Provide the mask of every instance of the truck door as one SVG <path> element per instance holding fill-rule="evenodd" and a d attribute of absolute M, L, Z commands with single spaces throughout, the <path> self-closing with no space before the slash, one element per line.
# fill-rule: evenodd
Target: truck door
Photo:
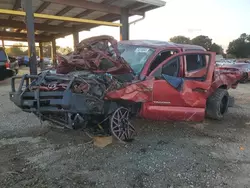
<path fill-rule="evenodd" d="M 186 52 L 179 53 L 169 58 L 160 64 L 149 76 L 155 78 L 153 86 L 153 100 L 144 104 L 141 113 L 142 117 L 155 120 L 174 120 L 197 121 L 202 121 L 205 115 L 206 101 L 208 95 L 207 93 L 211 86 L 212 82 L 215 65 L 215 54 L 211 52 L 194 51 Z"/>

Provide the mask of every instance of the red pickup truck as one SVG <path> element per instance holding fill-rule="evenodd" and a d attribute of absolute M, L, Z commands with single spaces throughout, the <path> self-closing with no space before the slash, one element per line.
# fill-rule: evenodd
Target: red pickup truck
<path fill-rule="evenodd" d="M 24 75 L 17 91 L 15 87 L 15 81 L 18 77 L 12 78 L 12 90 L 10 94 L 10 99 L 25 112 L 32 112 L 42 120 L 47 120 L 71 128 L 101 125 L 106 126 L 113 135 L 120 140 L 125 141 L 132 137 L 134 133 L 134 128 L 129 120 L 133 114 L 147 119 L 157 120 L 202 121 L 206 116 L 215 119 L 221 120 L 228 109 L 229 101 L 228 89 L 236 87 L 242 75 L 240 72 L 215 68 L 215 53 L 208 52 L 200 46 L 176 44 L 162 41 L 136 40 L 118 42 L 109 36 L 100 36 L 83 40 L 71 55 L 59 57 L 56 73 L 52 71 L 43 72 L 39 75 Z"/>
<path fill-rule="evenodd" d="M 215 68 L 215 53 L 208 52 L 202 47 L 193 45 L 177 44 L 159 41 L 140 41 L 123 41 L 119 43 L 119 49 L 121 55 L 135 72 L 141 82 L 147 82 L 152 79 L 152 93 L 147 101 L 143 103 L 140 114 L 144 118 L 156 120 L 187 120 L 200 121 L 204 119 L 205 113 L 208 117 L 219 120 L 222 119 L 228 108 L 229 99 L 229 95 L 227 90 L 231 88 L 235 89 L 242 76 L 241 72 Z M 119 95 L 114 95 L 120 91 L 114 91 L 110 95 L 108 92 L 109 99 L 116 99 L 123 98 L 127 100 L 131 100 L 137 102 L 138 97 L 128 97 L 125 91 L 123 96 Z"/>

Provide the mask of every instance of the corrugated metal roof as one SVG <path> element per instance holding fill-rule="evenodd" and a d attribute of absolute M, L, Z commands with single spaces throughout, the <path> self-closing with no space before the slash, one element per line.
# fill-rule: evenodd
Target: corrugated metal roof
<path fill-rule="evenodd" d="M 32 0 L 32 8 L 34 12 L 38 11 L 38 13 L 71 17 L 74 17 L 112 22 L 118 20 L 120 17 L 112 8 L 108 9 L 107 7 L 117 7 L 116 10 L 120 8 L 126 8 L 133 12 L 132 16 L 136 11 L 142 13 L 146 11 L 160 7 L 165 5 L 164 1 L 158 0 L 85 0 L 86 2 L 95 3 L 90 9 L 85 7 L 84 6 L 83 0 L 45 0 Z M 40 28 L 35 28 L 41 36 L 45 34 L 54 37 L 58 37 L 55 34 L 64 32 L 63 27 L 68 31 L 64 33 L 67 35 L 70 27 L 78 26 L 78 28 L 86 28 L 90 29 L 97 26 L 93 24 L 86 24 L 70 22 L 66 22 L 53 20 L 39 19 L 35 18 L 35 23 L 39 24 Z M 16 33 L 21 30 L 26 28 L 20 28 L 24 22 L 24 17 L 3 15 L 0 14 L 0 27 L 4 27 L 3 23 L 7 23 L 7 28 L 17 28 Z M 0 0 L 0 9 L 15 9 L 19 10 L 21 5 L 19 4 L 22 0 Z M 101 6 L 107 8 L 105 9 L 97 8 Z M 44 27 L 48 29 L 42 30 L 45 32 L 40 32 Z M 74 6 L 71 4 L 75 2 Z M 53 25 L 55 28 L 53 31 Z M 92 7 L 97 7 L 96 9 Z"/>

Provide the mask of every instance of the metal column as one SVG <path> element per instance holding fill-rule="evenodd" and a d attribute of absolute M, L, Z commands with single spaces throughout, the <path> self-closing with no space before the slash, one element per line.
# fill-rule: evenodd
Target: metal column
<path fill-rule="evenodd" d="M 57 59 L 56 55 L 57 57 L 56 50 L 56 41 L 54 38 L 52 41 L 52 49 L 51 47 L 52 52 L 51 50 L 52 59 L 54 67 L 57 67 Z"/>
<path fill-rule="evenodd" d="M 27 37 L 30 54 L 30 60 L 29 58 L 30 64 L 30 74 L 35 75 L 37 74 L 37 61 L 36 56 L 35 39 L 34 20 L 34 16 L 32 8 L 32 0 L 22 0 L 22 6 L 23 6 L 26 13 L 26 21 Z"/>
<path fill-rule="evenodd" d="M 3 40 L 2 38 L 2 47 L 5 48 L 4 38 Z"/>
<path fill-rule="evenodd" d="M 39 42 L 39 51 L 40 63 L 39 61 L 40 65 L 40 69 L 43 70 L 44 70 L 45 66 L 44 68 L 44 59 L 43 55 L 44 57 L 43 52 L 43 43 L 41 42 Z"/>
<path fill-rule="evenodd" d="M 124 8 L 122 9 L 121 10 L 121 19 L 120 21 L 122 25 L 120 28 L 120 40 L 129 40 L 129 13 L 128 9 Z"/>
<path fill-rule="evenodd" d="M 79 43 L 79 33 L 78 32 L 74 32 L 73 35 L 73 36 L 74 49 L 76 49 L 76 47 Z"/>

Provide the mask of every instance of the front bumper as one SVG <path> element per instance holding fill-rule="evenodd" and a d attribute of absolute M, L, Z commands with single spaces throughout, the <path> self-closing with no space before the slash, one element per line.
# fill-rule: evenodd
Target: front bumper
<path fill-rule="evenodd" d="M 10 99 L 13 102 L 24 111 L 29 112 L 33 112 L 37 114 L 60 113 L 65 113 L 65 112 L 69 113 L 92 114 L 103 114 L 103 109 L 104 100 L 97 99 L 91 96 L 80 93 L 73 93 L 71 90 L 71 86 L 74 81 L 75 77 L 70 78 L 56 75 L 52 76 L 48 76 L 44 75 L 45 76 L 29 75 L 24 75 L 22 76 L 17 76 L 12 78 L 11 83 L 11 92 L 9 93 Z M 41 91 L 38 89 L 34 91 L 31 91 L 28 89 L 32 80 L 37 80 L 39 79 L 43 79 L 47 81 L 50 80 L 56 80 L 65 81 L 67 84 L 67 88 L 63 91 Z M 16 87 L 16 83 L 19 79 L 20 83 L 17 89 Z"/>

